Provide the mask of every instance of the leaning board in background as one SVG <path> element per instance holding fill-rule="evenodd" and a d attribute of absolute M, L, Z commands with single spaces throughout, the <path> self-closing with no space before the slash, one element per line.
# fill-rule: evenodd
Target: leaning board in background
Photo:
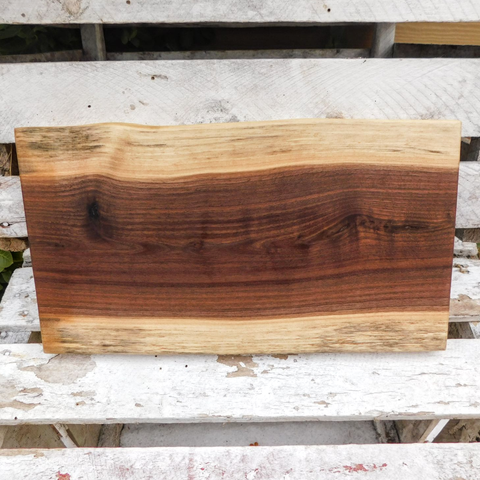
<path fill-rule="evenodd" d="M 54 128 L 22 128 L 15 131 L 45 352 L 52 353 L 201 353 L 236 354 L 354 351 L 411 351 L 444 349 L 446 345 L 460 142 L 460 123 L 453 121 L 306 120 L 157 127 L 122 124 L 107 124 Z"/>

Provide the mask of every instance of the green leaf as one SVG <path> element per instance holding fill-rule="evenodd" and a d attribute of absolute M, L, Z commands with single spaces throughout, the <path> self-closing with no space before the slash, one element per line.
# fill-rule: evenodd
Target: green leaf
<path fill-rule="evenodd" d="M 7 271 L 3 271 L 1 274 L 2 277 L 6 284 L 7 283 L 9 282 L 12 275 L 12 272 L 8 270 Z"/>
<path fill-rule="evenodd" d="M 123 28 L 125 29 L 122 29 L 121 40 L 122 44 L 125 45 L 128 43 L 129 39 L 129 33 L 127 28 Z"/>
<path fill-rule="evenodd" d="M 13 262 L 23 262 L 23 252 L 11 252 L 12 254 Z"/>
<path fill-rule="evenodd" d="M 3 290 L 3 285 L 0 284 L 0 291 Z"/>
<path fill-rule="evenodd" d="M 20 34 L 22 30 L 20 26 L 10 26 L 9 28 L 5 29 L 0 32 L 0 40 L 2 40 L 15 37 L 19 35 Z"/>
<path fill-rule="evenodd" d="M 0 272 L 2 271 L 13 264 L 13 258 L 11 252 L 2 250 L 0 250 Z"/>

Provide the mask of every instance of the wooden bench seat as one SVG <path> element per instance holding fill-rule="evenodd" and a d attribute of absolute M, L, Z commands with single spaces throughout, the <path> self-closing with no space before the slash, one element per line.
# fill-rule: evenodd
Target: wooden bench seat
<path fill-rule="evenodd" d="M 480 340 L 448 340 L 447 350 L 429 353 L 381 354 L 338 354 L 226 356 L 184 355 L 175 356 L 79 355 L 46 355 L 40 344 L 14 344 L 0 346 L 0 424 L 11 425 L 26 423 L 174 423 L 351 420 L 398 419 L 480 418 L 480 377 L 477 372 L 480 359 Z"/>
<path fill-rule="evenodd" d="M 0 469 L 9 480 L 79 479 L 86 478 L 117 480 L 126 479 L 166 478 L 170 480 L 201 479 L 258 480 L 262 479 L 301 480 L 369 479 L 384 480 L 477 480 L 480 476 L 480 444 L 425 444 L 421 445 L 370 445 L 262 447 L 156 448 L 90 449 L 84 448 L 41 450 L 34 449 L 22 450 L 0 450 Z"/>
<path fill-rule="evenodd" d="M 0 90 L 9 94 L 0 96 L 0 143 L 14 143 L 14 127 L 73 125 L 113 121 L 157 125 L 269 120 L 292 118 L 434 119 L 454 119 L 462 121 L 462 134 L 467 137 L 480 136 L 480 96 L 474 93 L 480 89 L 480 59 L 320 59 L 184 60 L 107 62 L 100 64 L 93 62 L 18 64 L 0 64 Z"/>
<path fill-rule="evenodd" d="M 431 3 L 420 0 L 396 0 L 393 5 L 382 0 L 332 0 L 322 3 L 312 0 L 297 0 L 293 2 L 287 0 L 239 1 L 205 0 L 199 2 L 195 0 L 184 0 L 180 3 L 168 0 L 119 2 L 115 0 L 86 0 L 82 2 L 70 1 L 62 3 L 52 0 L 38 0 L 32 4 L 26 0 L 18 0 L 3 6 L 0 16 L 0 23 L 44 24 L 80 23 L 156 23 L 173 24 L 177 23 L 192 24 L 206 23 L 210 24 L 259 25 L 273 24 L 280 25 L 349 22 L 471 22 L 480 20 L 480 9 L 476 0 L 436 0 L 433 8 Z"/>

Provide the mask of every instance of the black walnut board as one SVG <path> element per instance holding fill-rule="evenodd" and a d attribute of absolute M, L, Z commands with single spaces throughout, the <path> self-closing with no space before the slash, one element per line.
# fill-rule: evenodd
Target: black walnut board
<path fill-rule="evenodd" d="M 205 353 L 228 354 L 354 351 L 411 351 L 443 349 L 446 345 L 460 142 L 460 122 L 450 121 L 293 120 L 268 122 L 158 127 L 117 124 L 105 124 L 56 128 L 22 128 L 15 131 L 45 352 L 52 353 Z"/>

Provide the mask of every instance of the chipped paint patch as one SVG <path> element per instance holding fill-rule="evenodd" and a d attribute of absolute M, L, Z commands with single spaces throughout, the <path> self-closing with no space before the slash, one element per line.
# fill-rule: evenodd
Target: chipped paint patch
<path fill-rule="evenodd" d="M 89 391 L 81 391 L 72 393 L 71 395 L 76 397 L 80 396 L 81 397 L 88 397 L 95 396 L 96 392 L 91 390 Z"/>
<path fill-rule="evenodd" d="M 472 299 L 468 296 L 463 294 L 459 294 L 457 298 L 451 299 L 450 306 L 450 314 L 453 316 L 471 316 L 480 314 L 480 301 Z"/>
<path fill-rule="evenodd" d="M 16 400 L 13 400 L 9 402 L 0 402 L 0 409 L 5 408 L 12 408 L 21 410 L 28 411 L 39 405 L 37 404 L 27 403 Z"/>
<path fill-rule="evenodd" d="M 287 360 L 289 355 L 285 354 L 279 354 L 275 355 L 270 355 L 274 358 L 276 358 L 282 360 Z"/>
<path fill-rule="evenodd" d="M 43 392 L 44 391 L 40 388 L 35 387 L 33 388 L 25 388 L 19 391 L 21 392 L 18 393 L 25 394 L 42 394 Z"/>
<path fill-rule="evenodd" d="M 57 475 L 57 480 L 70 480 L 71 478 L 70 474 L 66 473 L 60 473 L 60 471 L 58 471 L 56 475 Z"/>
<path fill-rule="evenodd" d="M 79 379 L 84 377 L 95 368 L 96 364 L 89 355 L 65 354 L 63 355 L 58 355 L 52 358 L 45 364 L 38 366 L 32 366 L 20 368 L 19 370 L 33 372 L 39 378 L 45 382 L 63 384 L 67 385 L 73 383 Z"/>
<path fill-rule="evenodd" d="M 458 263 L 454 263 L 453 267 L 458 269 L 460 272 L 461 273 L 466 274 L 470 273 L 468 267 L 468 265 L 463 265 Z"/>
<path fill-rule="evenodd" d="M 236 371 L 227 373 L 227 378 L 242 377 L 255 377 L 257 376 L 253 369 L 259 365 L 254 362 L 252 356 L 230 355 L 223 355 L 217 357 L 217 362 L 230 367 L 236 367 Z"/>
<path fill-rule="evenodd" d="M 87 8 L 82 8 L 82 0 L 62 0 L 64 1 L 57 0 L 60 4 L 61 2 L 62 10 L 65 12 L 69 15 L 75 18 L 79 17 L 86 9 Z"/>
<path fill-rule="evenodd" d="M 373 464 L 367 465 L 359 463 L 360 464 L 348 465 L 343 465 L 341 468 L 337 467 L 329 469 L 330 472 L 335 473 L 345 473 L 343 472 L 354 473 L 369 472 L 382 471 L 388 466 L 386 462 L 381 465 Z"/>
<path fill-rule="evenodd" d="M 327 406 L 331 404 L 330 403 L 323 400 L 321 401 L 317 401 L 313 403 L 323 406 Z"/>
<path fill-rule="evenodd" d="M 19 392 L 14 384 L 6 379 L 1 381 L 0 382 L 0 409 L 5 408 L 12 408 L 26 411 L 30 410 L 34 408 L 39 405 L 36 403 L 29 403 L 22 401 L 18 400 L 17 397 L 22 391 Z"/>

